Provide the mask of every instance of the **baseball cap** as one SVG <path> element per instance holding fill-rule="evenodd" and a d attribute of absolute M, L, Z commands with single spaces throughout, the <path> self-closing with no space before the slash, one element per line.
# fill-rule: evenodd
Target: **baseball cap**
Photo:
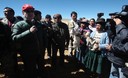
<path fill-rule="evenodd" d="M 25 4 L 24 6 L 23 4 L 22 11 L 33 10 L 34 10 L 33 6 L 32 6 L 29 4 Z"/>

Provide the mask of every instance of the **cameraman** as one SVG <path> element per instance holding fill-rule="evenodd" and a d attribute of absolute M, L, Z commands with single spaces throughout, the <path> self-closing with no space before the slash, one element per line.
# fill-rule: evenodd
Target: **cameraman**
<path fill-rule="evenodd" d="M 128 12 L 125 12 L 123 11 L 119 13 L 116 13 L 116 15 L 114 19 L 114 20 L 116 24 L 116 35 L 111 45 L 110 43 L 106 48 L 107 50 L 113 52 L 109 54 L 108 58 L 112 63 L 111 71 L 110 76 L 110 78 L 115 78 L 113 77 L 120 78 L 127 78 L 126 75 L 123 74 L 125 74 L 122 70 L 122 68 L 126 67 L 125 64 L 127 62 L 128 58 L 127 55 L 128 57 L 127 51 L 128 53 L 128 46 L 127 48 L 128 44 L 128 39 L 127 41 L 128 37 L 128 29 L 127 27 L 128 25 L 126 21 L 128 20 Z M 114 67 L 114 71 L 113 69 Z"/>

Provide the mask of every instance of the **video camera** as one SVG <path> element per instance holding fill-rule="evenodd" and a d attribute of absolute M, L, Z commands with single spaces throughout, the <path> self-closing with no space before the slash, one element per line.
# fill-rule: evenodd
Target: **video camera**
<path fill-rule="evenodd" d="M 122 7 L 122 11 L 128 12 L 128 5 L 123 5 Z"/>
<path fill-rule="evenodd" d="M 97 16 L 100 17 L 104 16 L 104 13 L 100 12 L 102 13 L 97 13 Z"/>

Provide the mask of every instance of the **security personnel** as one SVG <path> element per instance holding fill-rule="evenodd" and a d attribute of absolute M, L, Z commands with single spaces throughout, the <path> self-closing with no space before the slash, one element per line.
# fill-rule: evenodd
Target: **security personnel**
<path fill-rule="evenodd" d="M 65 23 L 61 22 L 62 18 L 61 14 L 56 14 L 53 16 L 54 22 L 53 26 L 52 24 L 53 31 L 53 35 L 52 40 L 53 40 L 52 45 L 52 66 L 54 67 L 55 66 L 56 68 L 57 56 L 57 52 L 59 48 L 60 57 L 59 62 L 59 63 L 62 67 L 64 64 L 64 55 L 65 45 L 68 46 L 69 40 L 69 34 L 68 27 Z"/>
<path fill-rule="evenodd" d="M 25 77 L 23 78 L 37 78 L 37 73 L 36 69 L 37 71 L 36 64 L 37 66 L 37 61 L 40 49 L 39 39 L 38 36 L 42 36 L 42 34 L 38 32 L 40 32 L 39 30 L 41 29 L 38 29 L 38 25 L 33 23 L 33 21 L 32 21 L 35 15 L 34 14 L 34 7 L 29 4 L 25 4 L 24 6 L 23 4 L 22 11 L 22 12 L 24 16 L 25 20 L 19 22 L 15 24 L 12 30 L 13 31 L 12 36 L 12 40 L 19 45 L 21 49 L 20 48 L 20 53 L 23 60 L 24 64 Z"/>

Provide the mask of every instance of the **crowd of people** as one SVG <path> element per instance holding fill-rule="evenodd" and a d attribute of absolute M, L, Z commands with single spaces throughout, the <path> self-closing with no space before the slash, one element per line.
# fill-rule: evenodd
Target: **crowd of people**
<path fill-rule="evenodd" d="M 127 78 L 128 76 L 128 42 L 128 9 L 128 5 L 124 5 L 121 12 L 110 13 L 110 18 L 108 19 L 102 18 L 102 17 L 104 13 L 99 13 L 97 14 L 98 18 L 96 19 L 92 18 L 88 20 L 87 18 L 81 18 L 79 21 L 77 18 L 78 14 L 74 11 L 71 12 L 71 19 L 72 20 L 67 23 L 62 22 L 62 18 L 63 19 L 61 14 L 54 14 L 53 17 L 53 22 L 52 20 L 52 16 L 49 14 L 46 15 L 44 20 L 42 22 L 42 15 L 41 11 L 35 9 L 32 5 L 28 4 L 26 4 L 22 6 L 22 11 L 23 17 L 19 16 L 15 16 L 15 12 L 12 8 L 8 7 L 4 7 L 4 13 L 5 17 L 0 19 L 0 61 L 2 70 L 0 72 L 5 73 L 5 77 L 8 78 L 17 78 L 17 70 L 18 66 L 17 61 L 17 54 L 19 53 L 21 56 L 22 60 L 24 64 L 24 78 L 43 78 L 44 72 L 44 60 L 45 52 L 47 51 L 47 55 L 52 61 L 51 65 L 54 70 L 58 66 L 57 63 L 57 52 L 59 52 L 60 56 L 59 61 L 59 65 L 63 67 L 64 66 L 64 62 L 65 54 L 64 56 L 65 49 L 68 49 L 68 56 L 74 58 L 76 58 L 78 62 L 82 64 L 88 71 L 89 69 L 90 74 L 95 74 L 93 78 Z"/>

